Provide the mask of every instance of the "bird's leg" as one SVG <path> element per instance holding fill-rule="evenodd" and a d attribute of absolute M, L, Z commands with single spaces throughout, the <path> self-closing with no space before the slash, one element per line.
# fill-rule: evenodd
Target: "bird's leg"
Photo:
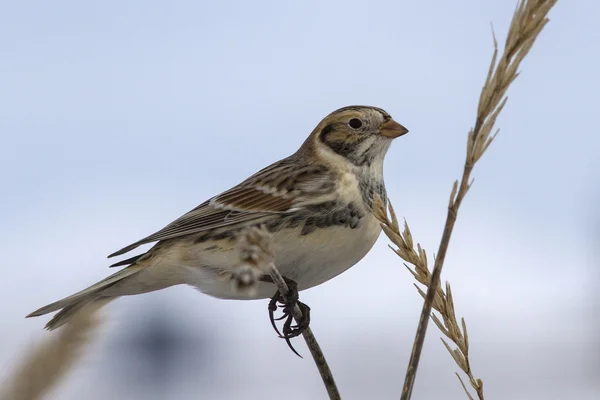
<path fill-rule="evenodd" d="M 271 299 L 268 307 L 270 320 L 273 327 L 280 337 L 285 339 L 289 347 L 298 355 L 299 355 L 291 344 L 290 339 L 300 335 L 310 325 L 310 307 L 299 301 L 298 284 L 289 278 L 283 277 L 289 290 L 286 296 L 283 296 L 278 289 Z M 296 325 L 292 325 L 293 317 L 292 311 L 297 304 L 302 312 L 302 318 L 298 321 Z M 285 319 L 281 334 L 277 327 L 275 321 Z M 282 308 L 283 313 L 282 317 L 275 319 L 274 314 L 278 307 Z M 274 283 L 270 276 L 266 275 L 260 278 L 261 281 Z"/>

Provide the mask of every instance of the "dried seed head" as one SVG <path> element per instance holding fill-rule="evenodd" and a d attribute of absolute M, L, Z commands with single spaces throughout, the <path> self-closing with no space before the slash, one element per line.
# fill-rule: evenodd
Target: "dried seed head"
<path fill-rule="evenodd" d="M 237 249 L 240 262 L 232 272 L 230 277 L 233 289 L 237 292 L 251 296 L 255 294 L 257 289 L 260 277 L 268 272 L 269 265 L 273 262 L 273 254 L 271 240 L 271 235 L 263 228 L 254 228 L 244 229 L 238 236 L 237 243 Z"/>
<path fill-rule="evenodd" d="M 231 281 L 233 289 L 235 292 L 247 295 L 247 296 L 251 297 L 256 294 L 257 289 L 259 280 L 261 274 L 259 270 L 255 267 L 247 263 L 243 263 L 236 268 L 231 277 Z"/>
<path fill-rule="evenodd" d="M 239 256 L 241 262 L 253 266 L 266 273 L 269 264 L 273 262 L 274 255 L 272 248 L 272 236 L 262 227 L 258 228 L 254 227 L 252 228 L 244 229 L 238 236 L 237 248 Z"/>

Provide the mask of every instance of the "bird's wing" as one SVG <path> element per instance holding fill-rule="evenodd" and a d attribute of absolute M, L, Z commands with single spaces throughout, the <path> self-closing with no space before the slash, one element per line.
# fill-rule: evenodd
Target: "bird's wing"
<path fill-rule="evenodd" d="M 109 258 L 126 253 L 144 244 L 202 232 L 213 229 L 249 223 L 258 223 L 276 214 L 284 214 L 298 211 L 309 205 L 323 200 L 329 194 L 334 195 L 335 181 L 334 175 L 325 166 L 306 163 L 299 163 L 292 156 L 277 162 L 265 168 L 238 185 L 207 201 L 177 219 L 159 231 L 111 254 Z"/>

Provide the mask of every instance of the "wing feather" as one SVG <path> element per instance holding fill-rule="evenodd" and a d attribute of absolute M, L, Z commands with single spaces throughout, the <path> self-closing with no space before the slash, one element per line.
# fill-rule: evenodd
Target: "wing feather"
<path fill-rule="evenodd" d="M 205 202 L 153 234 L 144 238 L 109 255 L 109 258 L 127 253 L 141 245 L 148 243 L 165 240 L 225 227 L 234 227 L 241 224 L 254 223 L 261 223 L 275 214 L 283 214 L 293 212 L 311 203 L 313 198 L 317 201 L 319 196 L 331 190 L 333 186 L 334 175 L 327 169 L 320 165 L 300 164 L 292 156 L 273 164 L 257 173 L 233 188 Z"/>

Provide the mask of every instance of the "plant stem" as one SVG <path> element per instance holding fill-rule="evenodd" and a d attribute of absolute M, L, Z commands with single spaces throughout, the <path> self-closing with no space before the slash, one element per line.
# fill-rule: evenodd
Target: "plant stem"
<path fill-rule="evenodd" d="M 417 330 L 415 337 L 401 396 L 401 400 L 409 400 L 411 397 L 417 370 L 425 338 L 434 299 L 440 283 L 441 272 L 460 205 L 470 186 L 468 182 L 472 169 L 471 165 L 466 164 L 463 171 L 463 174 L 458 192 L 455 199 L 451 199 L 448 209 L 444 230 L 433 268 L 430 285 L 429 285 L 420 317 Z"/>
<path fill-rule="evenodd" d="M 302 334 L 309 350 L 321 376 L 324 385 L 327 391 L 330 400 L 341 400 L 341 397 L 330 369 L 323 353 L 310 327 L 307 327 Z M 283 297 L 287 296 L 289 289 L 286 283 L 276 267 L 272 262 L 269 267 L 269 274 Z M 292 314 L 297 323 L 302 317 L 302 312 L 297 304 L 292 310 Z"/>

